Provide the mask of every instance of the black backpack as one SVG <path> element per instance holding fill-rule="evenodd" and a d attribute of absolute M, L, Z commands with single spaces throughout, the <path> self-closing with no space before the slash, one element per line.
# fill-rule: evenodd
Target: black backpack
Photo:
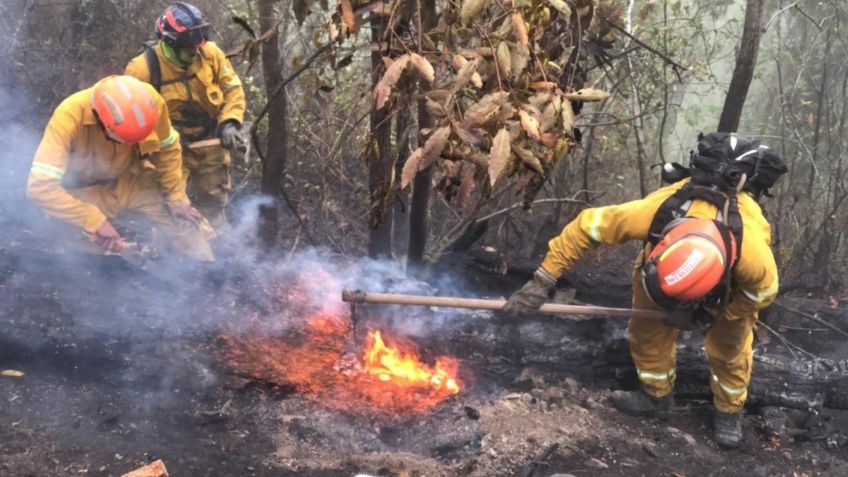
<path fill-rule="evenodd" d="M 648 240 L 653 247 L 662 239 L 667 226 L 674 220 L 685 216 L 694 199 L 700 199 L 709 202 L 723 212 L 722 220 L 725 226 L 719 228 L 728 247 L 727 256 L 731 256 L 729 234 L 733 233 L 736 243 L 736 264 L 742 248 L 743 226 L 738 207 L 736 193 L 744 174 L 745 180 L 741 190 L 751 192 L 757 200 L 763 195 L 770 196 L 769 190 L 787 169 L 779 157 L 757 142 L 738 137 L 731 133 L 711 133 L 706 135 L 699 135 L 697 150 L 690 153 L 690 163 L 688 168 L 676 163 L 665 163 L 661 175 L 664 183 L 674 183 L 691 176 L 691 181 L 679 189 L 659 206 L 650 226 Z M 708 307 L 723 307 L 728 299 L 731 267 L 727 267 L 725 279 L 706 300 Z"/>
<path fill-rule="evenodd" d="M 783 161 L 766 146 L 762 146 L 759 142 L 741 138 L 732 133 L 712 133 L 699 136 L 697 151 L 690 151 L 690 163 L 688 169 L 676 163 L 665 164 L 662 173 L 663 182 L 672 183 L 691 176 L 693 183 L 709 186 L 724 192 L 730 192 L 736 189 L 744 172 L 746 181 L 742 190 L 751 192 L 758 199 L 763 195 L 770 196 L 769 189 L 774 186 L 779 177 L 788 171 Z"/>

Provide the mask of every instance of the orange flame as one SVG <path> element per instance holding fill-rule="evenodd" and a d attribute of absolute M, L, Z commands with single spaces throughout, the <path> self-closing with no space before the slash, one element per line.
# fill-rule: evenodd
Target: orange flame
<path fill-rule="evenodd" d="M 455 376 L 457 366 L 455 360 L 443 357 L 438 360 L 434 369 L 422 364 L 414 352 L 404 350 L 396 346 L 386 346 L 379 330 L 368 333 L 368 345 L 365 351 L 364 370 L 368 373 L 375 375 L 382 381 L 393 381 L 398 387 L 415 387 L 430 386 L 439 391 L 443 390 L 450 394 L 457 394 L 460 390 Z"/>
<path fill-rule="evenodd" d="M 316 307 L 304 292 L 288 287 L 271 293 L 285 297 L 286 309 L 307 313 L 308 319 L 299 323 L 291 323 L 296 318 L 288 317 L 284 332 L 267 333 L 267 322 L 280 316 L 280 309 L 269 310 L 269 315 L 248 320 L 256 328 L 223 335 L 217 357 L 240 376 L 280 385 L 290 385 L 320 405 L 354 414 L 379 414 L 397 416 L 426 412 L 446 399 L 460 392 L 462 384 L 458 378 L 458 361 L 449 357 L 437 357 L 433 367 L 423 362 L 413 344 L 403 339 L 385 337 L 379 330 L 369 331 L 365 349 L 349 353 L 351 327 L 348 320 L 341 317 L 344 307 L 334 308 L 324 301 Z"/>

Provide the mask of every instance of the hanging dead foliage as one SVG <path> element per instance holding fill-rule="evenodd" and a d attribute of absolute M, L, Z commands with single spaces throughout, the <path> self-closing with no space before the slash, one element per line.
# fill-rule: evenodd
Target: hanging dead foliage
<path fill-rule="evenodd" d="M 586 85 L 591 63 L 610 63 L 608 52 L 616 38 L 609 25 L 621 25 L 621 8 L 616 0 L 538 0 L 506 3 L 487 0 L 465 0 L 443 4 L 437 25 L 428 31 L 416 31 L 415 9 L 393 1 L 342 0 L 336 26 L 342 34 L 367 20 L 367 15 L 378 15 L 392 26 L 401 18 L 407 18 L 406 29 L 392 29 L 376 47 L 383 51 L 388 66 L 372 92 L 375 108 L 384 108 L 388 104 L 415 104 L 410 98 L 420 97 L 434 122 L 431 130 L 420 131 L 427 141 L 408 158 L 401 175 L 401 187 L 406 187 L 421 169 L 437 164 L 435 182 L 442 193 L 457 206 L 467 205 L 471 193 L 490 194 L 496 184 L 514 177 L 516 190 L 529 204 L 557 162 L 569 152 L 580 136 L 577 115 L 584 103 L 604 101 L 609 93 Z M 350 35 L 339 34 L 339 42 Z M 348 6 L 355 22 L 351 22 Z"/>

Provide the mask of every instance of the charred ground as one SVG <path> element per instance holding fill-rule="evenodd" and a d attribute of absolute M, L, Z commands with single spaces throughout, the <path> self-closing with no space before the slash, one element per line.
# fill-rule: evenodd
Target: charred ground
<path fill-rule="evenodd" d="M 393 418 L 369 411 L 352 414 L 325 409 L 283 382 L 237 375 L 213 358 L 220 345 L 219 330 L 268 305 L 252 298 L 251 288 L 261 289 L 249 267 L 226 260 L 211 267 L 174 274 L 180 286 L 135 269 L 117 257 L 65 257 L 13 236 L 0 251 L 0 368 L 24 371 L 24 377 L 0 377 L 0 472 L 5 475 L 119 475 L 154 459 L 162 458 L 173 475 L 352 475 L 360 472 L 383 475 L 520 475 L 535 458 L 556 443 L 558 447 L 533 476 L 565 471 L 577 475 L 844 475 L 848 470 L 848 411 L 826 407 L 815 411 L 754 404 L 745 422 L 746 442 L 739 451 L 720 451 L 710 439 L 709 406 L 702 388 L 681 386 L 682 399 L 675 415 L 667 421 L 633 419 L 615 412 L 607 400 L 608 390 L 634 384 L 627 368 L 623 322 L 597 320 L 565 322 L 541 318 L 518 324 L 503 323 L 489 315 L 454 315 L 415 337 L 425 355 L 450 354 L 460 357 L 466 389 L 429 413 Z M 571 276 L 580 293 L 615 305 L 626 298 L 626 285 L 614 269 L 605 270 L 590 262 L 584 272 Z M 833 333 L 789 329 L 818 327 L 796 324 L 797 318 L 778 314 L 787 338 L 824 358 L 845 360 L 845 341 Z M 832 322 L 846 326 L 843 303 L 796 297 L 791 306 L 811 311 L 829 310 Z M 363 322 L 392 328 L 394 312 L 365 308 Z M 466 270 L 480 288 L 493 280 L 479 260 Z M 786 356 L 777 343 L 759 343 L 758 356 Z M 438 312 L 408 311 L 412 320 L 438 320 Z M 682 384 L 704 378 L 696 374 L 681 378 Z M 689 339 L 697 347 L 698 335 Z"/>

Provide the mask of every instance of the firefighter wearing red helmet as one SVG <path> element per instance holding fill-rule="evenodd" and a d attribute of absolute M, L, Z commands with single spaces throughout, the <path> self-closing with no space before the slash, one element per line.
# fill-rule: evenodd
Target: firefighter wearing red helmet
<path fill-rule="evenodd" d="M 49 121 L 32 163 L 27 184 L 27 196 L 50 216 L 83 233 L 71 236 L 86 237 L 107 252 L 122 252 L 126 247 L 121 236 L 111 223 L 111 219 L 123 211 L 132 210 L 144 216 L 163 232 L 177 252 L 204 261 L 214 258 L 199 224 L 200 215 L 190 204 L 180 172 L 181 162 L 178 135 L 171 127 L 164 100 L 151 86 L 128 76 L 110 76 L 100 81 L 94 86 L 71 95 L 58 106 Z"/>
<path fill-rule="evenodd" d="M 775 299 L 778 289 L 778 273 L 771 247 L 770 227 L 757 201 L 760 194 L 768 192 L 755 187 L 764 177 L 750 178 L 761 169 L 764 146 L 725 133 L 711 133 L 698 154 L 693 153 L 692 162 L 697 165 L 720 159 L 741 166 L 744 161 L 756 161 L 750 175 L 729 180 L 738 190 L 725 192 L 716 187 L 701 185 L 707 175 L 693 169 L 692 179 L 687 178 L 660 189 L 639 200 L 603 207 L 585 209 L 550 242 L 548 253 L 531 280 L 510 297 L 504 310 L 514 316 L 534 313 L 545 302 L 557 279 L 587 251 L 601 244 L 617 245 L 632 240 L 644 241 L 633 275 L 633 308 L 670 310 L 668 320 L 634 319 L 629 320 L 629 343 L 641 387 L 640 391 L 616 391 L 612 399 L 618 409 L 633 415 L 655 415 L 670 409 L 673 403 L 672 391 L 675 378 L 675 342 L 679 329 L 690 329 L 698 322 L 709 322 L 705 346 L 711 373 L 711 387 L 714 397 L 714 438 L 723 447 L 737 447 L 742 440 L 741 417 L 751 376 L 753 328 L 760 310 Z M 776 164 L 774 180 L 786 169 L 774 155 L 767 158 Z M 734 168 L 715 167 L 723 171 Z"/>
<path fill-rule="evenodd" d="M 219 228 L 227 224 L 225 210 L 231 185 L 231 162 L 230 151 L 244 151 L 246 147 L 241 128 L 246 107 L 241 81 L 223 51 L 209 39 L 210 28 L 199 9 L 189 3 L 177 2 L 167 8 L 154 24 L 158 42 L 145 46 L 145 51 L 130 61 L 126 68 L 126 74 L 152 84 L 166 100 L 170 117 L 183 142 L 183 177 L 190 182 L 193 202 L 214 227 Z M 216 138 L 221 139 L 221 146 L 191 150 L 184 146 L 189 143 Z"/>

